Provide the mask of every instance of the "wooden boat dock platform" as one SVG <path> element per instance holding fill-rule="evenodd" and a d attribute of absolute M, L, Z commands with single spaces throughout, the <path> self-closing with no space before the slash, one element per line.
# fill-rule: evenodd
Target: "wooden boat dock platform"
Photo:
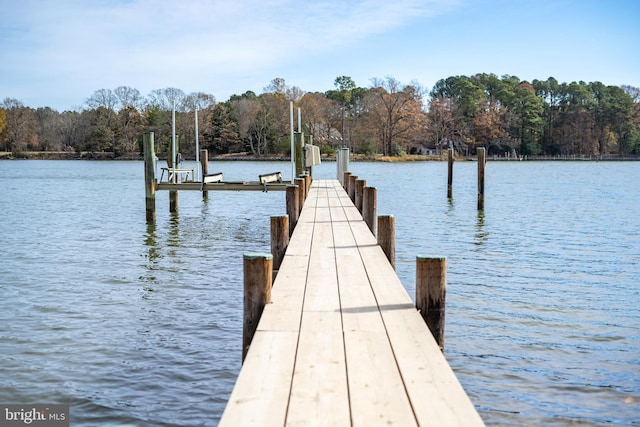
<path fill-rule="evenodd" d="M 483 426 L 483 422 L 446 360 L 441 350 L 360 213 L 337 180 L 313 180 L 271 291 L 271 303 L 266 305 L 234 388 L 219 424 L 223 427 L 252 426 L 387 426 Z"/>

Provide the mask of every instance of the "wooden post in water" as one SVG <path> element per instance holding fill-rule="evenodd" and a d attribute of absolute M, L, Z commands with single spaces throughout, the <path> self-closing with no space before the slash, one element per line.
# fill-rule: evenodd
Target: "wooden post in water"
<path fill-rule="evenodd" d="M 286 211 L 289 218 L 289 236 L 292 235 L 299 217 L 300 210 L 299 207 L 299 196 L 298 194 L 299 190 L 297 185 L 288 185 L 286 188 Z"/>
<path fill-rule="evenodd" d="M 483 147 L 477 149 L 478 165 L 478 197 L 477 210 L 484 210 L 484 191 L 485 173 L 486 155 L 485 148 Z"/>
<path fill-rule="evenodd" d="M 344 172 L 343 179 L 343 187 L 347 193 L 348 194 L 349 185 L 351 173 L 351 172 L 346 171 L 348 172 Z"/>
<path fill-rule="evenodd" d="M 454 155 L 454 151 L 453 148 L 449 148 L 451 149 L 448 149 L 448 179 L 447 192 L 447 196 L 450 200 L 452 197 L 453 174 Z"/>
<path fill-rule="evenodd" d="M 306 197 L 305 186 L 305 182 L 304 178 L 297 178 L 295 179 L 295 183 L 299 188 L 298 192 L 299 200 L 299 215 L 302 210 Z"/>
<path fill-rule="evenodd" d="M 377 240 L 382 249 L 394 270 L 395 270 L 395 260 L 396 256 L 395 243 L 395 220 L 393 215 L 385 215 L 383 216 L 378 216 Z"/>
<path fill-rule="evenodd" d="M 429 328 L 433 336 L 441 349 L 444 349 L 445 304 L 446 290 L 446 257 L 440 257 L 418 256 L 416 260 L 416 306 Z"/>
<path fill-rule="evenodd" d="M 355 203 L 355 196 L 356 182 L 358 178 L 358 177 L 354 175 L 350 175 L 349 180 L 349 189 L 348 193 L 351 200 Z"/>
<path fill-rule="evenodd" d="M 243 263 L 244 273 L 244 310 L 242 356 L 242 361 L 244 361 L 265 305 L 271 303 L 272 269 L 272 254 L 245 254 Z"/>
<path fill-rule="evenodd" d="M 155 222 L 156 218 L 155 193 L 156 186 L 155 169 L 155 159 L 154 136 L 154 132 L 145 132 L 143 136 L 144 154 L 145 191 L 146 213 L 146 219 L 147 223 Z"/>
<path fill-rule="evenodd" d="M 207 149 L 204 149 L 200 150 L 200 157 L 202 176 L 202 182 L 204 182 L 204 178 L 208 173 L 208 151 Z M 202 197 L 204 198 L 208 198 L 208 191 L 203 189 L 202 193 Z"/>
<path fill-rule="evenodd" d="M 271 251 L 273 258 L 273 279 L 276 276 L 285 254 L 289 241 L 289 218 L 286 214 L 282 216 L 271 216 L 270 221 Z"/>
<path fill-rule="evenodd" d="M 362 214 L 363 210 L 363 196 L 364 188 L 366 185 L 366 180 L 362 179 L 358 179 L 357 181 L 356 179 L 355 198 L 355 205 L 360 213 Z"/>
<path fill-rule="evenodd" d="M 178 191 L 176 190 L 170 190 L 169 193 L 169 211 L 173 213 L 178 211 Z"/>
<path fill-rule="evenodd" d="M 377 191 L 375 187 L 364 187 L 363 192 L 363 218 L 365 222 L 368 226 L 374 236 L 376 235 L 377 217 Z"/>

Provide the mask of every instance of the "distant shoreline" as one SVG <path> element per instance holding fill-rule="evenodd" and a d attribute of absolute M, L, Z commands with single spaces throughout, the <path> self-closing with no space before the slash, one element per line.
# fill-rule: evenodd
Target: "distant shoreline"
<path fill-rule="evenodd" d="M 0 160 L 107 160 L 140 161 L 144 160 L 142 155 L 138 153 L 130 153 L 116 157 L 113 152 L 35 152 L 31 151 L 18 153 L 6 152 L 0 152 Z M 640 156 L 636 155 L 618 156 L 619 155 L 596 156 L 565 155 L 567 156 L 528 156 L 524 158 L 509 158 L 494 156 L 487 156 L 487 161 L 640 161 Z M 359 154 L 351 154 L 350 161 L 402 162 L 447 161 L 446 154 L 441 156 L 429 155 L 383 156 L 367 156 Z M 289 156 L 277 155 L 257 157 L 246 153 L 232 153 L 234 154 L 214 155 L 209 157 L 209 161 L 290 161 Z M 459 157 L 455 161 L 474 161 L 475 157 Z M 322 161 L 335 161 L 335 157 L 323 156 Z M 194 161 L 187 157 L 186 160 Z"/>

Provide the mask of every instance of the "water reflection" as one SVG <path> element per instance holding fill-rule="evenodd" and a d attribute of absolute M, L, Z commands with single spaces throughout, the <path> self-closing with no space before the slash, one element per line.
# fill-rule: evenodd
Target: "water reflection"
<path fill-rule="evenodd" d="M 485 227 L 485 214 L 484 210 L 478 210 L 477 213 L 477 217 L 475 229 L 475 239 L 474 244 L 480 246 L 484 245 L 487 242 L 489 234 Z"/>
<path fill-rule="evenodd" d="M 155 224 L 147 224 L 147 228 L 146 233 L 144 237 L 144 244 L 147 248 L 148 246 L 147 259 L 155 264 L 157 259 L 161 256 L 158 245 L 156 232 L 157 228 Z"/>

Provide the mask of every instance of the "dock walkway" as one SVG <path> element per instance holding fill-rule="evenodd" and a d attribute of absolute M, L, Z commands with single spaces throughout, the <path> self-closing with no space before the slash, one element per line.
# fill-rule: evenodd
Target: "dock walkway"
<path fill-rule="evenodd" d="M 219 425 L 223 427 L 304 425 L 351 426 L 399 425 L 403 426 L 480 426 L 484 424 L 447 362 L 415 306 L 359 212 L 337 180 L 314 180 L 272 289 L 271 303 L 266 306 L 239 376 Z"/>

